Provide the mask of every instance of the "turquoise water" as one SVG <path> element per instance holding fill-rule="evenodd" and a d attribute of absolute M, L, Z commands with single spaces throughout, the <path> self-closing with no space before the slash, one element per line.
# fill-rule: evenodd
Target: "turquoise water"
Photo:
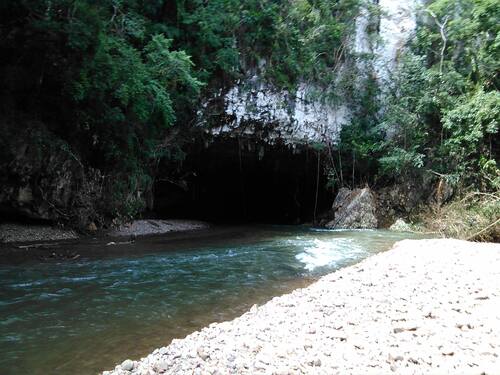
<path fill-rule="evenodd" d="M 263 303 L 273 297 L 305 285 L 321 275 L 358 261 L 374 253 L 388 249 L 394 242 L 409 236 L 383 231 L 327 231 L 290 227 L 250 227 L 245 229 L 245 235 L 229 232 L 208 241 L 198 238 L 191 244 L 189 238 L 178 245 L 167 245 L 168 239 L 142 240 L 128 247 L 127 251 L 109 255 L 105 244 L 71 244 L 83 255 L 76 260 L 0 265 L 0 373 L 7 374 L 90 374 L 107 369 L 127 358 L 138 359 L 157 347 L 167 345 L 173 337 L 182 337 L 212 322 L 235 318 L 255 303 Z M 85 246 L 94 249 L 86 257 Z"/>

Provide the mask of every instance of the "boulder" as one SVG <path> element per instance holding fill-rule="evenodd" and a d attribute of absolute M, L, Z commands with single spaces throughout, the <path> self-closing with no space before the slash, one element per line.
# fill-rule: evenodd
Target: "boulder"
<path fill-rule="evenodd" d="M 359 229 L 370 229 L 377 228 L 378 224 L 376 213 L 377 202 L 374 194 L 370 188 L 366 187 L 367 188 L 350 190 L 345 188 L 341 188 L 338 193 L 333 204 L 332 210 L 334 211 L 334 219 L 326 224 L 326 228 Z"/>
<path fill-rule="evenodd" d="M 392 231 L 401 232 L 409 231 L 412 231 L 411 226 L 402 219 L 400 218 L 399 218 L 388 228 Z"/>
<path fill-rule="evenodd" d="M 428 174 L 420 178 L 408 179 L 406 181 L 386 186 L 377 190 L 377 201 L 378 205 L 376 211 L 379 223 L 379 227 L 388 228 L 396 222 L 400 218 L 407 219 L 416 213 L 421 212 L 424 206 L 442 205 L 451 199 L 454 193 L 453 186 L 443 178 L 436 181 L 435 176 Z"/>
<path fill-rule="evenodd" d="M 333 203 L 332 210 L 333 208 L 334 212 L 336 211 L 343 206 L 348 198 L 352 193 L 351 189 L 346 188 L 342 187 L 344 188 L 340 188 L 335 199 Z"/>
<path fill-rule="evenodd" d="M 376 210 L 379 223 L 379 227 L 388 228 L 399 218 L 408 218 L 413 213 L 419 210 L 422 203 L 430 193 L 431 181 L 426 179 L 422 180 L 413 180 L 402 183 L 390 185 L 377 190 L 377 201 L 378 205 Z"/>

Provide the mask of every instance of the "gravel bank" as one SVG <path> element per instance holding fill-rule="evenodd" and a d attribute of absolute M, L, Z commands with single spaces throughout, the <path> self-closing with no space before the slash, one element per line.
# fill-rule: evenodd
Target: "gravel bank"
<path fill-rule="evenodd" d="M 109 232 L 108 235 L 116 237 L 131 236 L 133 235 L 138 236 L 159 234 L 163 234 L 171 232 L 190 231 L 190 230 L 205 229 L 209 227 L 207 223 L 199 221 L 189 220 L 136 220 L 129 224 L 124 225 L 117 229 Z"/>
<path fill-rule="evenodd" d="M 54 227 L 46 225 L 32 225 L 9 223 L 0 224 L 0 243 L 28 242 L 45 241 L 70 240 L 77 239 L 79 238 L 78 234 L 73 230 Z"/>
<path fill-rule="evenodd" d="M 397 243 L 392 250 L 372 257 L 358 264 L 327 275 L 311 286 L 274 299 L 260 307 L 255 306 L 248 312 L 233 321 L 212 325 L 181 340 L 173 340 L 169 346 L 158 349 L 139 362 L 127 360 L 107 374 L 353 374 L 500 374 L 500 245 L 440 239 L 436 240 L 407 240 Z"/>
<path fill-rule="evenodd" d="M 0 243 L 30 242 L 45 241 L 70 240 L 81 238 L 74 230 L 59 228 L 47 225 L 5 223 L 0 225 Z M 181 232 L 209 228 L 209 224 L 200 221 L 188 220 L 136 220 L 131 223 L 109 231 L 104 234 L 113 237 L 123 237 L 153 235 L 165 234 L 172 232 Z"/>

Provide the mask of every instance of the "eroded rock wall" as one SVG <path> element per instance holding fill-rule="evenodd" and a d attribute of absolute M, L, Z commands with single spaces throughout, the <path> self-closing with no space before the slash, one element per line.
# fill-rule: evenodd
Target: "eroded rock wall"
<path fill-rule="evenodd" d="M 336 140 L 342 126 L 349 122 L 349 110 L 346 105 L 332 106 L 318 100 L 311 100 L 307 98 L 316 88 L 301 83 L 296 93 L 276 90 L 273 86 L 264 82 L 256 75 L 244 82 L 239 82 L 224 95 L 224 101 L 225 111 L 230 121 L 212 129 L 213 134 L 233 132 L 239 129 L 244 134 L 250 135 L 259 132 L 264 127 L 268 129 L 264 140 L 271 144 L 275 143 L 279 139 L 288 144 Z"/>
<path fill-rule="evenodd" d="M 8 221 L 18 216 L 22 216 L 39 220 L 65 222 L 75 226 L 84 228 L 89 223 L 98 220 L 98 205 L 103 204 L 102 176 L 99 171 L 84 167 L 68 145 L 46 129 L 42 123 L 33 122 L 16 125 L 1 124 L 4 139 L 0 143 L 1 151 L 0 156 L 0 213 L 2 218 Z"/>
<path fill-rule="evenodd" d="M 213 135 L 227 134 L 250 135 L 257 134 L 268 143 L 273 144 L 280 140 L 289 145 L 300 143 L 335 143 L 338 139 L 342 127 L 349 125 L 353 115 L 353 104 L 348 100 L 350 93 L 342 92 L 340 86 L 336 96 L 345 99 L 331 103 L 320 96 L 322 89 L 309 83 L 299 83 L 293 92 L 282 90 L 265 81 L 260 72 L 265 68 L 266 62 L 262 61 L 256 69 L 247 71 L 246 75 L 225 92 L 221 92 L 204 102 L 199 112 L 199 123 L 203 126 L 207 126 L 207 118 L 211 116 L 213 103 L 222 104 L 220 122 L 208 131 Z M 415 29 L 417 9 L 421 0 L 382 0 L 365 2 L 361 7 L 355 26 L 356 31 L 349 42 L 348 48 L 350 57 L 338 71 L 336 80 L 340 81 L 345 73 L 355 65 L 359 72 L 355 86 L 357 90 L 363 90 L 363 80 L 368 77 L 375 77 L 383 91 L 406 43 Z M 373 29 L 374 17 L 370 11 L 374 6 L 379 8 L 380 14 L 378 28 Z"/>

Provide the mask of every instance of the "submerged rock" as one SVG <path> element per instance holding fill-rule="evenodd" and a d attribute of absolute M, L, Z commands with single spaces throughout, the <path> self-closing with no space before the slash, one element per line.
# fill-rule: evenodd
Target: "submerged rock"
<path fill-rule="evenodd" d="M 363 229 L 368 229 L 377 228 L 378 222 L 377 218 L 375 214 L 377 205 L 375 196 L 370 188 L 367 188 L 351 190 L 346 188 L 341 188 L 338 193 L 333 204 L 332 210 L 334 211 L 334 219 L 326 224 L 326 228 Z"/>

